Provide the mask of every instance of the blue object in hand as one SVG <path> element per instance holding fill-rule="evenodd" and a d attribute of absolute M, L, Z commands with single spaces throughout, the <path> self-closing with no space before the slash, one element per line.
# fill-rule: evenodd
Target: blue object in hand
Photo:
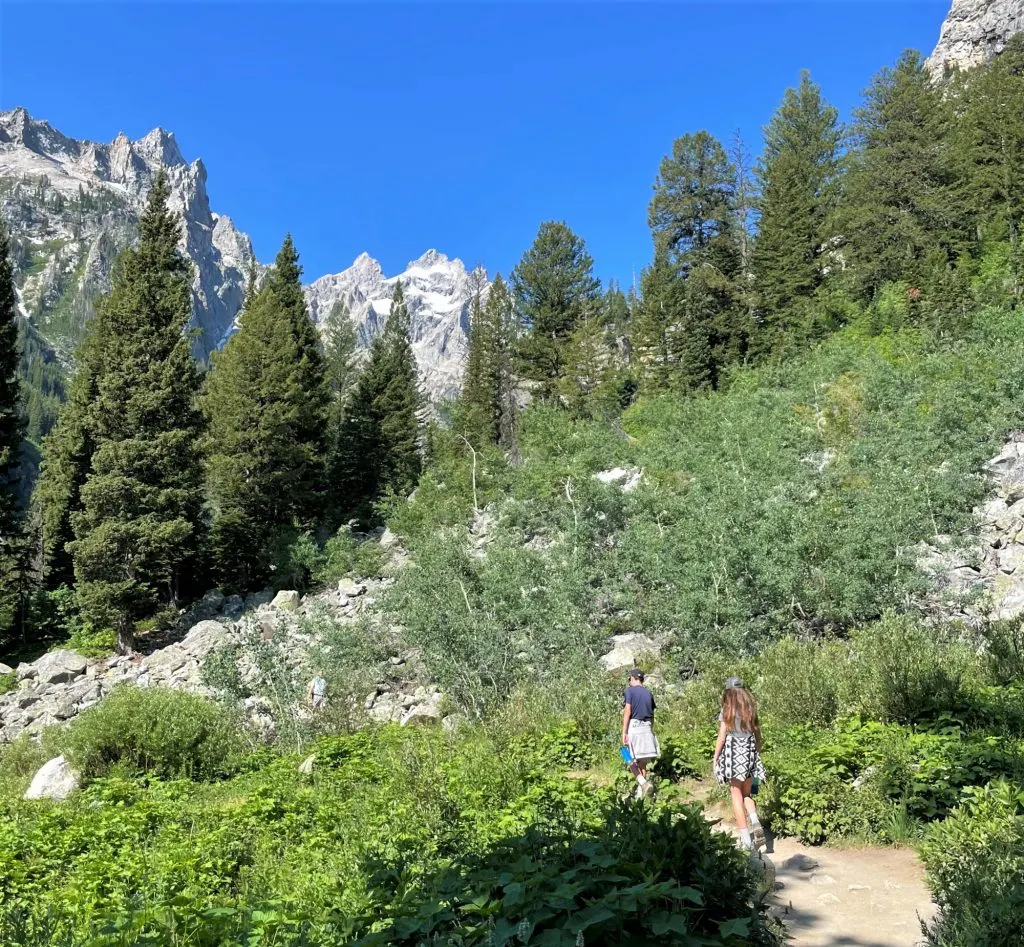
<path fill-rule="evenodd" d="M 751 797 L 757 795 L 759 788 L 759 780 L 757 776 L 752 779 L 751 790 Z"/>
<path fill-rule="evenodd" d="M 632 764 L 635 761 L 632 753 L 630 747 L 624 745 L 620 749 L 620 753 L 627 766 Z"/>

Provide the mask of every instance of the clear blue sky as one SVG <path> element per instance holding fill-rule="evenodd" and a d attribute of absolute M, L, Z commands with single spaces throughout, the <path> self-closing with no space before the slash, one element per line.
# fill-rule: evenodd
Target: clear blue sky
<path fill-rule="evenodd" d="M 251 235 L 260 260 L 271 260 L 287 230 L 293 232 L 308 278 L 339 271 L 366 249 L 392 274 L 429 247 L 508 273 L 544 219 L 564 219 L 587 241 L 600 276 L 627 282 L 650 258 L 646 207 L 659 161 L 677 136 L 703 127 L 724 138 L 738 128 L 757 151 L 760 131 L 784 92 L 806 67 L 845 116 L 873 75 L 908 47 L 931 51 L 950 0 L 808 0 L 804 2 L 548 3 L 88 3 L 4 2 L 0 8 L 0 108 L 22 105 L 70 136 L 108 141 L 122 130 L 134 139 L 158 124 L 174 132 L 186 158 L 203 157 L 212 207 Z"/>

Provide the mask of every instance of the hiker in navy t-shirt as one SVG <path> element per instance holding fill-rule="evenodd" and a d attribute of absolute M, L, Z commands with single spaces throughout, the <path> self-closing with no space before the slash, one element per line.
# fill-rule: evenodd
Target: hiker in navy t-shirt
<path fill-rule="evenodd" d="M 630 767 L 638 781 L 638 795 L 647 795 L 653 788 L 647 777 L 647 766 L 650 761 L 660 756 L 660 749 L 653 728 L 654 711 L 656 706 L 653 696 L 643 683 L 645 674 L 638 669 L 630 670 L 628 684 L 623 695 L 622 744 L 630 749 L 635 763 Z"/>

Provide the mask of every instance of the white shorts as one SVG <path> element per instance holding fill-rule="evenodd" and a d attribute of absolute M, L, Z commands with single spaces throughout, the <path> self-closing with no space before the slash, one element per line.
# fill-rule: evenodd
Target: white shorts
<path fill-rule="evenodd" d="M 628 726 L 627 737 L 634 759 L 641 761 L 655 759 L 660 756 L 660 749 L 657 738 L 653 731 L 651 722 L 631 719 Z"/>

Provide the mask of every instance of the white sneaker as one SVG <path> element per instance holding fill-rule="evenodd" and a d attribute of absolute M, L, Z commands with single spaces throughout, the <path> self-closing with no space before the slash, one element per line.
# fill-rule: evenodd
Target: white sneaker
<path fill-rule="evenodd" d="M 756 815 L 748 815 L 748 822 L 750 826 L 751 844 L 752 851 L 759 851 L 762 847 L 766 848 L 766 837 L 764 829 Z"/>

